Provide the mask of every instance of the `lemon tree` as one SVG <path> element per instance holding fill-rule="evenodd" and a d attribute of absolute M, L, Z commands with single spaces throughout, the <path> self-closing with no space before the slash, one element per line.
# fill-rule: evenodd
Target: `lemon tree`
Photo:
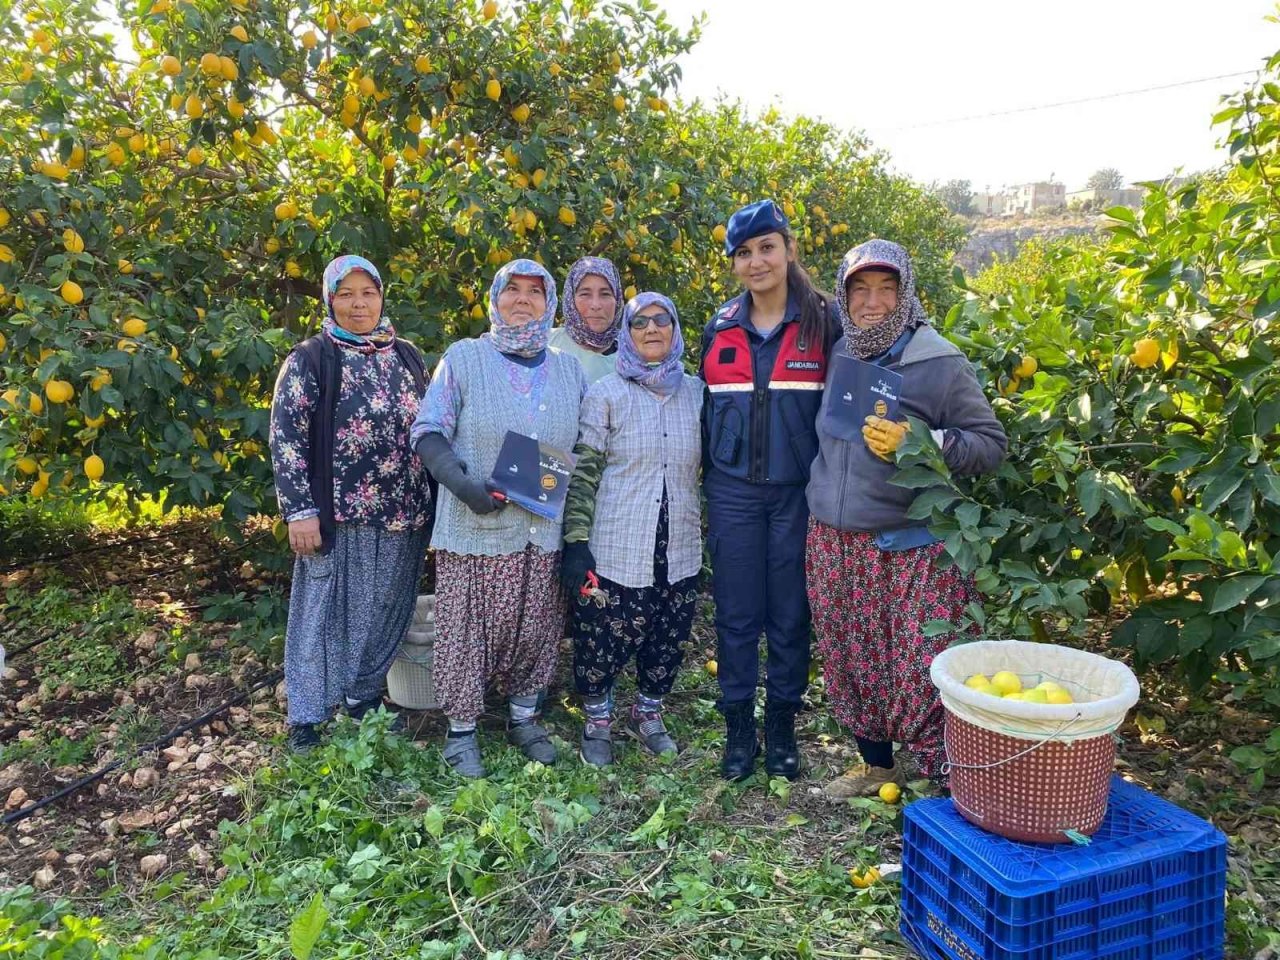
<path fill-rule="evenodd" d="M 559 273 L 584 252 L 617 260 L 627 288 L 658 287 L 675 295 L 693 341 L 710 311 L 735 289 L 721 251 L 724 219 L 737 205 L 769 193 L 785 205 L 817 277 L 830 276 L 843 249 L 871 234 L 891 235 L 919 251 L 926 290 L 940 309 L 952 302 L 944 264 L 961 239 L 959 227 L 938 202 L 886 170 L 884 158 L 860 138 L 803 118 L 746 115 L 734 105 L 681 104 L 676 59 L 697 40 L 647 4 L 374 0 L 307 4 L 253 0 L 144 0 L 106 5 L 87 0 L 18 2 L 0 30 L 10 54 L 0 66 L 0 472 L 3 490 L 37 496 L 98 496 L 97 481 L 136 494 L 166 495 L 168 506 L 222 504 L 230 518 L 274 508 L 266 446 L 270 391 L 284 350 L 317 327 L 319 272 L 336 252 L 359 252 L 380 265 L 389 284 L 387 308 L 398 328 L 430 353 L 486 327 L 484 296 L 495 266 L 516 255 L 536 257 Z"/>
<path fill-rule="evenodd" d="M 1279 54 L 1258 85 L 1228 99 L 1216 118 L 1234 158 L 1224 170 L 1178 187 L 1152 183 L 1143 210 L 1111 209 L 1108 235 L 1103 242 L 1037 247 L 1022 266 L 1002 269 L 999 283 L 981 282 L 947 315 L 946 330 L 977 362 L 1010 439 L 1010 456 L 998 474 L 963 489 L 949 478 L 926 437 L 912 435 L 899 483 L 922 490 L 913 512 L 932 519 L 954 561 L 975 573 L 989 603 L 971 614 L 994 631 L 1046 637 L 1084 631 L 1086 617 L 1113 609 L 1125 616 L 1113 642 L 1134 648 L 1141 663 L 1176 662 L 1197 682 L 1212 676 L 1273 678 L 1280 661 L 1280 619 L 1272 610 L 1280 591 L 1274 558 L 1280 549 L 1280 375 L 1276 321 L 1280 311 L 1280 181 Z M 1267 693 L 1280 706 L 1280 689 Z"/>

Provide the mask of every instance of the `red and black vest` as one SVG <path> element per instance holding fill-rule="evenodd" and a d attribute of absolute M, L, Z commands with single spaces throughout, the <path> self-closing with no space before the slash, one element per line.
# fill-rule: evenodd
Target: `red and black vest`
<path fill-rule="evenodd" d="M 815 424 L 826 376 L 828 342 L 809 343 L 802 350 L 798 341 L 799 323 L 790 307 L 781 332 L 763 341 L 747 332 L 750 293 L 745 293 L 723 305 L 704 330 L 701 374 L 710 394 L 704 409 L 705 462 L 727 474 L 750 482 L 786 484 L 806 483 L 818 448 Z"/>

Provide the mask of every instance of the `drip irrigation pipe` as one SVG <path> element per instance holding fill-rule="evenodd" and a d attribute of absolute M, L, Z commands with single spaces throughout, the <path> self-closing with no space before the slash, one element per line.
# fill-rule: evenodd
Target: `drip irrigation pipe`
<path fill-rule="evenodd" d="M 179 736 L 208 722 L 220 714 L 246 700 L 259 689 L 279 682 L 283 678 L 284 670 L 277 670 L 261 678 L 248 688 L 201 715 L 178 726 L 162 736 L 136 749 L 127 757 L 116 760 L 77 780 L 31 805 L 9 813 L 0 818 L 0 826 L 10 826 L 31 816 L 40 810 L 64 798 L 97 781 L 145 752 L 161 749 Z"/>

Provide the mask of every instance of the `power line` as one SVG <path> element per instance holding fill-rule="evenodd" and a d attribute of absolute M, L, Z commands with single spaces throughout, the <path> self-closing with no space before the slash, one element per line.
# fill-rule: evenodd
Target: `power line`
<path fill-rule="evenodd" d="M 1059 108 L 1074 105 L 1103 101 L 1171 89 L 1220 80 L 1241 78 L 1254 75 L 1256 71 L 1244 71 L 1235 73 L 1213 76 L 1083 98 L 953 118 L 937 120 L 891 128 L 891 132 L 895 132 L 953 124 Z"/>

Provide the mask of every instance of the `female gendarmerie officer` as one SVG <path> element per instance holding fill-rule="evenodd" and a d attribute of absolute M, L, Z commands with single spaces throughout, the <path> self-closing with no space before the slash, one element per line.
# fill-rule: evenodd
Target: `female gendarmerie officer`
<path fill-rule="evenodd" d="M 810 618 L 805 585 L 806 482 L 818 448 L 815 424 L 826 373 L 828 351 L 840 330 L 830 298 L 817 291 L 796 259 L 796 245 L 782 209 L 769 199 L 740 208 L 729 220 L 724 248 L 745 291 L 721 307 L 703 332 L 700 372 L 710 394 L 704 408 L 704 481 L 718 644 L 719 676 L 727 733 L 721 774 L 732 780 L 751 775 L 759 749 L 754 706 L 759 674 L 758 640 L 763 631 L 767 638 L 765 729 L 767 772 L 794 779 L 800 769 L 793 722 L 808 683 Z"/>

